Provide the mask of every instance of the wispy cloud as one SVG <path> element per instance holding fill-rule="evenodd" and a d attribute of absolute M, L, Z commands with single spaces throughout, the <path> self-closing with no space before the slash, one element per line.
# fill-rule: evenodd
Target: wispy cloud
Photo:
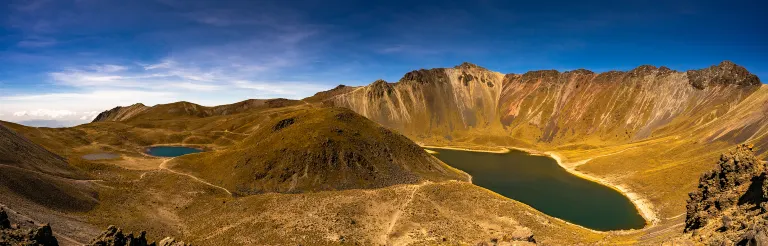
<path fill-rule="evenodd" d="M 329 89 L 329 87 L 308 82 L 264 82 L 240 80 L 234 82 L 234 86 L 241 89 L 247 89 L 252 90 L 259 94 L 268 95 L 274 95 L 291 98 L 299 98 L 311 95 L 316 92 Z"/>
<path fill-rule="evenodd" d="M 52 38 L 36 37 L 30 37 L 32 38 L 27 38 L 22 40 L 17 43 L 17 46 L 25 48 L 36 48 L 47 47 L 52 46 L 57 44 L 58 42 L 57 40 Z"/>

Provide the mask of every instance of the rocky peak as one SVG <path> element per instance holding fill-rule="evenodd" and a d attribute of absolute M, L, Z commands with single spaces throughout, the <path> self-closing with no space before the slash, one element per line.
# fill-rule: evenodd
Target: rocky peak
<path fill-rule="evenodd" d="M 478 69 L 487 70 L 487 69 L 472 63 L 466 62 L 461 63 L 461 64 L 454 67 L 456 69 Z"/>
<path fill-rule="evenodd" d="M 341 84 L 337 86 L 332 89 L 331 90 L 331 91 L 335 91 L 342 90 L 348 87 L 348 86 Z"/>
<path fill-rule="evenodd" d="M 768 181 L 766 177 L 766 165 L 756 158 L 751 145 L 739 145 L 736 149 L 720 156 L 716 169 L 705 173 L 701 176 L 697 190 L 690 193 L 688 198 L 685 226 L 685 232 L 693 232 L 693 240 L 712 245 L 731 245 L 735 243 L 741 245 L 752 240 L 757 240 L 757 236 L 768 234 L 768 192 Z"/>
<path fill-rule="evenodd" d="M 53 234 L 52 229 L 49 224 L 45 224 L 33 229 L 25 229 L 16 224 L 12 225 L 4 209 L 0 208 L 0 245 L 25 245 L 48 246 L 59 246 L 58 241 Z"/>
<path fill-rule="evenodd" d="M 406 73 L 400 80 L 400 82 L 410 83 L 429 84 L 445 83 L 450 82 L 445 72 L 445 69 L 438 68 L 436 69 L 430 69 L 428 70 L 424 69 L 416 70 Z"/>
<path fill-rule="evenodd" d="M 761 84 L 760 80 L 756 75 L 752 74 L 745 68 L 730 61 L 724 61 L 717 65 L 707 68 L 696 70 L 691 70 L 687 71 L 689 82 L 694 88 L 700 89 L 704 89 L 711 86 L 724 85 L 750 86 L 759 85 Z"/>
<path fill-rule="evenodd" d="M 593 75 L 595 74 L 593 71 L 582 68 L 578 69 L 565 72 L 567 74 L 571 74 L 588 75 Z"/>
<path fill-rule="evenodd" d="M 526 83 L 535 82 L 539 80 L 551 82 L 554 82 L 559 80 L 560 72 L 556 70 L 540 70 L 536 71 L 529 71 L 522 75 L 522 82 Z"/>
<path fill-rule="evenodd" d="M 378 79 L 370 85 L 369 84 L 369 89 L 368 94 L 369 98 L 380 98 L 393 92 L 393 88 L 391 84 L 382 79 Z"/>

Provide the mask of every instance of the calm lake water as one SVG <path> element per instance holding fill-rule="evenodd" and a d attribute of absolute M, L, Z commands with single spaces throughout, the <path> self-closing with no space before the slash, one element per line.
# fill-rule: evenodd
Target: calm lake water
<path fill-rule="evenodd" d="M 639 229 L 644 227 L 645 221 L 628 198 L 617 191 L 607 187 L 571 174 L 557 164 L 554 159 L 544 156 L 529 155 L 525 152 L 513 150 L 509 153 L 501 154 L 440 149 L 429 149 L 438 152 L 434 155 L 444 162 L 473 176 L 473 183 L 507 197 L 527 204 L 544 213 L 585 227 L 597 230 Z"/>
<path fill-rule="evenodd" d="M 202 150 L 194 148 L 187 147 L 167 146 L 159 146 L 155 147 L 150 147 L 146 153 L 153 156 L 162 157 L 175 157 L 188 154 L 202 152 Z"/>

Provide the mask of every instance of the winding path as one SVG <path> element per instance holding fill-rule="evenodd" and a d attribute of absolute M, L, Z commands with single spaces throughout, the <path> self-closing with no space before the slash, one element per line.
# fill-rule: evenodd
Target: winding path
<path fill-rule="evenodd" d="M 175 158 L 170 158 L 165 160 L 159 165 L 159 169 L 162 170 L 166 170 L 172 173 L 189 177 L 199 182 L 207 185 L 213 187 L 220 189 L 224 191 L 231 196 L 233 195 L 229 190 L 223 187 L 212 184 L 197 177 L 192 175 L 176 171 L 171 169 L 166 166 L 167 162 L 168 162 Z M 143 178 L 144 174 L 142 174 Z"/>

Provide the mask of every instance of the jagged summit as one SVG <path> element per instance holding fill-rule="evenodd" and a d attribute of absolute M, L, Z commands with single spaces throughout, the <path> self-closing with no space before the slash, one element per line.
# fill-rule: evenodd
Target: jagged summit
<path fill-rule="evenodd" d="M 704 89 L 712 85 L 726 85 L 749 86 L 760 85 L 761 83 L 760 79 L 755 75 L 751 73 L 745 68 L 730 61 L 726 60 L 717 65 L 714 65 L 708 68 L 696 70 L 690 70 L 686 72 L 690 83 L 694 87 L 698 89 Z"/>
<path fill-rule="evenodd" d="M 466 62 L 464 62 L 454 67 L 456 69 L 478 69 L 487 70 L 487 69 L 478 65 L 472 63 Z"/>
<path fill-rule="evenodd" d="M 326 91 L 317 92 L 313 96 L 302 99 L 302 101 L 313 103 L 320 102 L 329 98 L 348 92 L 357 88 L 359 87 L 349 86 L 348 86 L 341 84 L 334 88 Z"/>

